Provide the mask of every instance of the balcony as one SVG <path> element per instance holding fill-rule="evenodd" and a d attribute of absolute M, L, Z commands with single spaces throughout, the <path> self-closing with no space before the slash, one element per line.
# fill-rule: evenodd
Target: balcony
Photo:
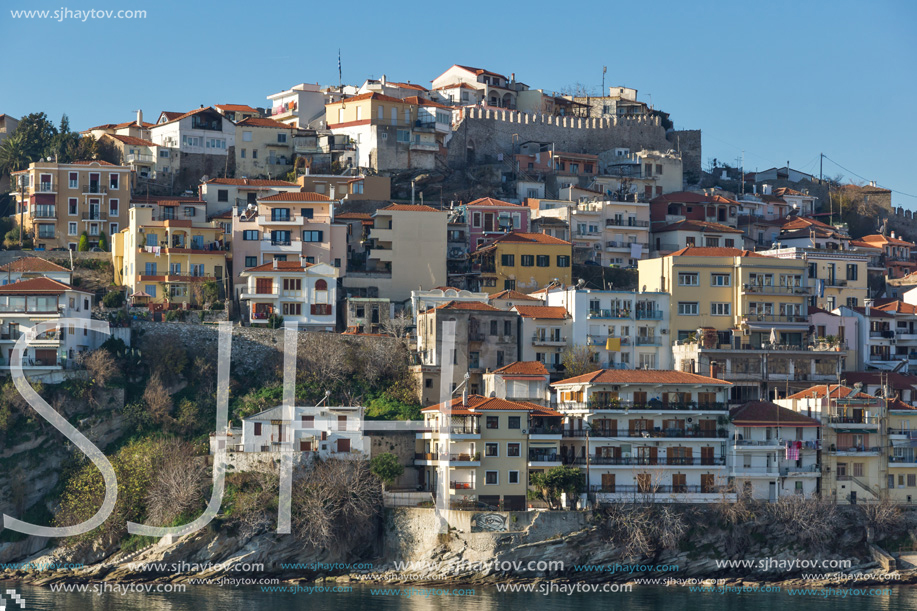
<path fill-rule="evenodd" d="M 633 219 L 606 219 L 606 227 L 637 227 L 648 228 L 650 225 L 649 221 L 645 221 Z"/>
<path fill-rule="evenodd" d="M 594 319 L 631 319 L 632 317 L 631 310 L 623 308 L 621 309 L 608 309 L 590 310 L 588 313 L 587 318 Z"/>
<path fill-rule="evenodd" d="M 278 298 L 278 290 L 274 289 L 268 290 L 264 289 L 260 290 L 256 289 L 254 292 L 244 291 L 240 294 L 240 300 L 272 300 Z"/>
<path fill-rule="evenodd" d="M 35 190 L 36 193 L 51 193 L 55 192 L 55 190 L 53 182 L 41 182 L 36 185 Z"/>
<path fill-rule="evenodd" d="M 658 336 L 637 336 L 635 341 L 637 346 L 662 346 L 662 338 Z"/>
<path fill-rule="evenodd" d="M 589 456 L 588 460 L 589 466 L 725 466 L 725 456 L 703 457 L 669 457 L 665 456 L 659 457 L 623 457 Z M 574 458 L 567 457 L 564 462 L 572 465 L 583 466 L 587 465 L 587 457 L 578 456 Z"/>
<path fill-rule="evenodd" d="M 588 335 L 588 344 L 596 346 L 606 346 L 608 339 L 620 339 L 620 346 L 630 346 L 632 343 L 630 337 L 622 337 L 618 338 L 613 336 L 603 335 Z"/>
<path fill-rule="evenodd" d="M 644 252 L 648 251 L 649 247 L 648 243 L 639 242 L 609 241 L 606 244 L 606 249 L 611 250 L 616 249 L 629 251 L 634 243 L 640 246 Z"/>
<path fill-rule="evenodd" d="M 808 465 L 798 466 L 792 465 L 790 466 L 785 466 L 780 468 L 780 476 L 800 475 L 804 475 L 808 474 L 813 475 L 821 474 L 821 467 L 818 465 Z"/>
<path fill-rule="evenodd" d="M 813 289 L 809 287 L 795 286 L 743 284 L 743 293 L 750 294 L 783 295 L 811 296 Z"/>
<path fill-rule="evenodd" d="M 878 456 L 881 451 L 881 447 L 868 447 L 864 446 L 856 447 L 835 447 L 833 444 L 829 450 L 830 455 L 843 456 Z"/>
<path fill-rule="evenodd" d="M 696 438 L 703 439 L 726 438 L 728 434 L 725 428 L 717 429 L 691 429 L 677 428 L 663 429 L 655 426 L 653 430 L 633 430 L 621 431 L 621 437 L 634 438 Z M 593 429 L 589 432 L 591 437 L 598 437 L 602 436 L 613 437 L 617 437 L 620 435 L 608 434 L 616 432 L 600 429 Z"/>
<path fill-rule="evenodd" d="M 480 452 L 476 453 L 454 453 L 446 454 L 424 453 L 415 453 L 415 460 L 420 461 L 432 462 L 447 461 L 451 463 L 459 463 L 451 466 L 480 466 Z"/>
<path fill-rule="evenodd" d="M 421 151 L 438 152 L 440 148 L 439 144 L 435 142 L 410 142 L 410 149 L 413 150 Z"/>
<path fill-rule="evenodd" d="M 771 314 L 746 313 L 743 318 L 749 323 L 782 324 L 802 324 L 807 323 L 808 319 L 807 315 L 797 314 L 781 314 L 777 315 Z"/>
<path fill-rule="evenodd" d="M 81 215 L 81 221 L 107 221 L 108 217 L 107 213 L 99 211 L 91 211 L 89 212 L 83 212 Z"/>
<path fill-rule="evenodd" d="M 628 495 L 640 495 L 703 494 L 720 495 L 726 492 L 735 492 L 727 486 L 679 485 L 660 485 L 654 486 L 624 485 L 606 486 L 594 485 L 590 487 L 590 491 L 594 493 L 605 494 Z"/>
<path fill-rule="evenodd" d="M 474 482 L 466 481 L 450 481 L 450 489 L 457 490 L 474 490 L 475 486 Z"/>
<path fill-rule="evenodd" d="M 881 420 L 878 416 L 869 414 L 863 414 L 865 415 L 855 416 L 829 415 L 827 419 L 828 423 L 835 428 L 847 428 L 852 426 L 857 427 L 875 428 L 879 425 Z"/>
<path fill-rule="evenodd" d="M 128 154 L 126 157 L 126 161 L 131 164 L 138 163 L 146 163 L 151 164 L 156 163 L 156 157 L 150 154 Z"/>
<path fill-rule="evenodd" d="M 663 320 L 665 315 L 664 311 L 658 310 L 648 310 L 636 309 L 636 320 Z"/>
<path fill-rule="evenodd" d="M 564 346 L 567 342 L 567 338 L 558 336 L 550 337 L 552 336 L 543 336 L 535 335 L 532 339 L 532 344 L 536 346 Z"/>
<path fill-rule="evenodd" d="M 281 216 L 275 216 L 259 215 L 257 218 L 257 222 L 261 225 L 299 226 L 302 225 L 306 217 L 293 215 Z"/>
<path fill-rule="evenodd" d="M 594 411 L 598 410 L 611 411 L 625 411 L 629 410 L 644 411 L 725 411 L 729 408 L 728 404 L 720 402 L 699 404 L 695 402 L 685 403 L 664 403 L 660 401 L 651 401 L 647 403 L 635 403 L 627 401 L 612 401 L 566 402 L 558 402 L 558 408 L 573 411 Z"/>
<path fill-rule="evenodd" d="M 261 241 L 261 249 L 263 253 L 293 253 L 300 254 L 302 251 L 302 244 L 300 240 L 277 240 L 265 239 Z"/>
<path fill-rule="evenodd" d="M 895 331 L 889 330 L 870 330 L 869 334 L 870 338 L 893 339 L 895 338 Z"/>
<path fill-rule="evenodd" d="M 100 185 L 88 184 L 90 185 L 83 185 L 82 190 L 82 194 L 107 194 L 107 187 Z"/>

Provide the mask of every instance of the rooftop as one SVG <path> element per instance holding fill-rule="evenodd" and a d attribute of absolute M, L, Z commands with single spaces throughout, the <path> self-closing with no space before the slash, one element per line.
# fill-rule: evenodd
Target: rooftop
<path fill-rule="evenodd" d="M 714 378 L 691 373 L 671 370 L 628 370 L 603 369 L 552 383 L 552 386 L 587 383 L 596 384 L 675 384 L 679 385 L 692 384 L 731 386 L 730 382 Z"/>

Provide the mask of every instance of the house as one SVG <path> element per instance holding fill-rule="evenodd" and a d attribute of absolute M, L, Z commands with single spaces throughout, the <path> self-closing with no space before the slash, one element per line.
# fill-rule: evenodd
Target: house
<path fill-rule="evenodd" d="M 588 488 L 600 502 L 639 500 L 646 502 L 718 502 L 733 496 L 727 489 L 728 473 L 726 467 L 727 403 L 730 382 L 680 371 L 650 370 L 625 371 L 604 369 L 555 382 L 551 385 L 557 394 L 556 410 L 564 416 L 560 456 L 565 464 L 574 465 L 586 471 Z"/>
<path fill-rule="evenodd" d="M 233 280 L 238 282 L 244 270 L 270 262 L 275 259 L 297 261 L 302 255 L 307 263 L 325 263 L 341 270 L 346 258 L 347 226 L 334 223 L 334 202 L 323 195 L 296 191 L 287 191 L 261 197 L 257 201 L 257 206 L 234 211 L 233 222 Z"/>
<path fill-rule="evenodd" d="M 125 227 L 128 217 L 127 212 L 130 195 L 130 166 L 115 165 L 105 161 L 78 161 L 68 164 L 46 161 L 31 162 L 28 169 L 13 173 L 16 203 L 16 221 L 32 234 L 36 249 L 45 250 L 60 248 L 75 250 L 82 234 L 87 233 L 90 248 L 98 246 L 102 233 L 109 237 Z"/>
<path fill-rule="evenodd" d="M 385 329 L 386 323 L 393 315 L 393 306 L 388 298 L 346 297 L 346 312 L 345 325 L 348 333 L 375 335 L 382 333 Z"/>
<path fill-rule="evenodd" d="M 303 191 L 323 194 L 332 199 L 347 201 L 360 201 L 365 200 L 386 201 L 391 199 L 391 178 L 387 176 L 369 176 L 364 174 L 352 175 L 341 175 L 308 173 L 298 177 L 296 181 Z"/>
<path fill-rule="evenodd" d="M 652 234 L 652 244 L 651 249 L 656 256 L 664 256 L 683 248 L 698 246 L 709 247 L 744 248 L 743 232 L 739 229 L 712 222 L 692 220 L 679 220 L 667 225 L 654 227 Z"/>
<path fill-rule="evenodd" d="M 914 257 L 917 246 L 913 243 L 896 237 L 893 230 L 889 236 L 875 234 L 862 237 L 860 241 L 883 249 L 884 255 L 884 264 L 886 268 L 888 278 L 903 278 L 917 270 L 917 262 Z"/>
<path fill-rule="evenodd" d="M 469 392 L 478 395 L 483 388 L 482 374 L 502 367 L 519 359 L 519 339 L 518 316 L 516 312 L 500 310 L 485 303 L 474 301 L 452 301 L 417 313 L 417 348 L 419 364 L 410 367 L 417 383 L 422 404 L 430 405 L 440 400 L 441 370 L 444 359 L 451 358 L 453 367 L 453 378 L 450 383 L 453 390 L 469 375 L 467 383 Z M 443 355 L 444 332 L 443 325 L 446 320 L 455 322 L 454 348 L 451 355 Z"/>
<path fill-rule="evenodd" d="M 830 311 L 841 305 L 856 307 L 864 304 L 869 295 L 868 278 L 868 255 L 847 249 L 826 247 L 818 241 L 813 245 L 807 247 L 797 246 L 784 246 L 782 237 L 780 242 L 770 249 L 758 251 L 759 254 L 780 259 L 793 259 L 805 261 L 808 267 L 808 281 L 813 293 L 809 304 Z"/>
<path fill-rule="evenodd" d="M 173 174 L 173 190 L 180 190 L 197 187 L 203 176 L 232 176 L 235 172 L 236 124 L 212 107 L 203 107 L 181 114 L 163 112 L 154 126 L 150 128 L 150 140 L 160 147 L 160 172 L 168 171 Z"/>
<path fill-rule="evenodd" d="M 821 471 L 819 460 L 822 449 L 820 435 L 821 423 L 816 419 L 768 401 L 752 401 L 730 410 L 730 442 L 732 449 L 727 466 L 730 478 L 734 479 L 736 491 L 750 499 L 776 502 L 779 498 L 789 495 L 811 498 L 818 494 Z"/>
<path fill-rule="evenodd" d="M 422 409 L 426 429 L 417 433 L 415 465 L 420 468 L 421 485 L 424 490 L 438 491 L 447 484 L 440 479 L 447 474 L 450 507 L 473 509 L 491 507 L 509 511 L 526 511 L 529 475 L 561 464 L 558 453 L 560 418 L 559 412 L 537 404 L 463 393 L 462 396 Z"/>
<path fill-rule="evenodd" d="M 514 72 L 509 79 L 501 74 L 478 68 L 460 65 L 454 65 L 432 81 L 432 89 L 445 99 L 451 104 L 464 106 L 481 102 L 489 106 L 514 110 L 517 106 L 517 96 L 519 92 L 528 89 L 527 85 L 516 81 Z"/>
<path fill-rule="evenodd" d="M 480 248 L 472 254 L 473 269 L 480 272 L 480 291 L 494 293 L 504 290 L 533 291 L 554 281 L 566 284 L 571 283 L 572 243 L 546 235 L 513 231 L 497 238 L 488 246 Z"/>
<path fill-rule="evenodd" d="M 465 205 L 464 213 L 468 227 L 468 243 L 471 253 L 490 242 L 495 238 L 512 231 L 528 231 L 530 210 L 528 207 L 487 197 L 475 200 Z"/>
<path fill-rule="evenodd" d="M 99 141 L 104 134 L 127 136 L 146 140 L 150 140 L 150 129 L 154 124 L 143 121 L 143 111 L 138 109 L 135 120 L 116 124 L 105 124 L 93 127 L 79 133 L 83 137 L 89 136 Z"/>
<path fill-rule="evenodd" d="M 599 174 L 595 178 L 592 187 L 605 193 L 608 197 L 622 201 L 638 198 L 648 202 L 655 197 L 679 191 L 683 188 L 683 161 L 680 153 L 672 151 L 664 152 L 645 149 L 632 153 L 626 148 L 616 148 L 599 156 L 598 165 Z"/>
<path fill-rule="evenodd" d="M 540 298 L 525 294 L 515 290 L 506 290 L 491 294 L 487 298 L 487 302 L 491 305 L 499 309 L 506 310 L 510 310 L 516 305 L 544 305 L 544 301 Z M 481 294 L 487 295 L 485 292 Z"/>
<path fill-rule="evenodd" d="M 90 319 L 93 303 L 93 294 L 48 277 L 33 277 L 13 283 L 0 286 L 0 371 L 6 373 L 10 371 L 12 352 L 20 336 L 39 324 L 64 319 Z M 59 326 L 53 330 L 42 331 L 28 341 L 23 352 L 23 369 L 29 378 L 47 377 L 55 372 L 74 367 L 79 354 L 97 348 L 106 338 L 95 332 L 68 324 Z"/>
<path fill-rule="evenodd" d="M 294 452 L 309 452 L 322 459 L 345 459 L 366 460 L 370 458 L 370 443 L 363 433 L 363 420 L 364 408 L 356 406 L 278 406 L 242 419 L 241 443 L 227 449 L 231 451 L 251 453 L 256 452 L 281 452 L 284 448 L 284 444 L 291 443 Z M 287 418 L 287 410 L 292 411 L 292 419 Z"/>
<path fill-rule="evenodd" d="M 691 220 L 713 222 L 732 227 L 737 225 L 739 209 L 739 202 L 714 194 L 712 195 L 683 191 L 660 195 L 650 200 L 650 218 L 653 228 L 670 224 L 680 220 Z"/>
<path fill-rule="evenodd" d="M 45 277 L 69 285 L 72 281 L 72 272 L 68 269 L 43 258 L 32 256 L 20 257 L 0 266 L 0 285 L 12 284 L 24 280 Z"/>
<path fill-rule="evenodd" d="M 279 93 L 268 95 L 267 99 L 271 102 L 271 107 L 267 113 L 271 119 L 284 123 L 296 128 L 320 127 L 325 117 L 325 105 L 326 99 L 318 84 L 301 83 Z"/>
<path fill-rule="evenodd" d="M 669 337 L 669 293 L 657 292 L 589 289 L 576 286 L 547 287 L 545 291 L 546 305 L 564 308 L 570 315 L 569 341 L 572 346 L 589 346 L 594 353 L 595 367 L 605 369 L 669 369 L 672 365 L 671 347 Z"/>
<path fill-rule="evenodd" d="M 519 358 L 524 361 L 533 361 L 543 363 L 549 371 L 556 374 L 564 371 L 563 356 L 566 349 L 573 345 L 571 330 L 571 318 L 564 307 L 558 306 L 528 305 L 517 304 L 511 309 L 520 315 L 519 327 L 520 349 Z"/>
<path fill-rule="evenodd" d="M 159 159 L 159 146 L 149 140 L 132 136 L 106 133 L 99 138 L 100 145 L 108 147 L 117 163 L 129 166 L 131 170 L 131 181 L 135 183 L 133 190 L 137 188 L 135 176 L 145 180 L 155 178 Z"/>
<path fill-rule="evenodd" d="M 239 298 L 243 305 L 243 314 L 252 325 L 267 324 L 272 315 L 281 315 L 284 322 L 297 322 L 300 328 L 310 331 L 334 331 L 336 326 L 336 300 L 337 279 L 341 270 L 325 263 L 307 263 L 301 254 L 299 260 L 287 261 L 274 260 L 242 271 L 240 277 L 245 284 L 240 288 Z"/>
<path fill-rule="evenodd" d="M 411 292 L 411 311 L 413 315 L 414 323 L 416 326 L 418 313 L 427 311 L 429 309 L 450 302 L 471 302 L 488 303 L 489 294 L 481 292 L 473 292 L 448 286 L 442 286 L 427 290 L 416 290 Z"/>
<path fill-rule="evenodd" d="M 515 168 L 518 178 L 524 182 L 544 182 L 544 191 L 553 195 L 559 195 L 563 189 L 589 183 L 595 178 L 598 171 L 598 156 L 591 154 L 556 151 L 552 149 L 542 150 L 548 145 L 538 142 L 527 142 L 519 146 L 520 152 L 514 156 Z"/>
<path fill-rule="evenodd" d="M 647 104 L 637 100 L 637 89 L 621 86 L 610 86 L 607 96 L 585 97 L 580 96 L 572 97 L 574 101 L 586 105 L 589 109 L 588 116 L 597 118 L 617 116 L 624 118 L 629 117 L 640 117 L 649 115 L 651 111 Z"/>
<path fill-rule="evenodd" d="M 215 223 L 209 223 L 202 217 L 194 220 L 161 215 L 154 216 L 155 208 L 150 205 L 138 205 L 130 209 L 129 224 L 112 238 L 112 257 L 115 285 L 129 287 L 132 305 L 199 306 L 204 304 L 206 284 L 211 283 L 221 299 L 225 297 L 229 281 L 223 230 Z"/>
<path fill-rule="evenodd" d="M 545 406 L 550 406 L 550 374 L 542 361 L 518 361 L 492 371 L 484 373 L 484 395 L 512 401 L 521 401 L 539 404 Z"/>
<path fill-rule="evenodd" d="M 640 261 L 638 283 L 649 291 L 670 292 L 669 321 L 675 369 L 706 374 L 733 382 L 731 401 L 739 403 L 765 399 L 810 385 L 812 380 L 836 380 L 837 373 L 843 370 L 847 354 L 836 347 L 812 343 L 808 309 L 813 290 L 809 285 L 807 261 L 799 259 L 780 259 L 733 248 L 688 247 L 662 258 Z"/>
<path fill-rule="evenodd" d="M 349 295 L 357 297 L 379 297 L 402 302 L 409 300 L 413 290 L 425 290 L 447 285 L 446 248 L 447 212 L 424 205 L 393 204 L 376 210 L 373 216 L 373 226 L 370 230 L 368 250 L 365 261 L 350 260 L 352 267 L 348 268 L 344 281 L 344 286 Z"/>
<path fill-rule="evenodd" d="M 213 106 L 218 112 L 234 123 L 238 123 L 249 118 L 259 118 L 262 113 L 258 110 L 247 105 L 237 104 L 219 104 Z"/>
<path fill-rule="evenodd" d="M 357 92 L 359 94 L 373 92 L 378 93 L 392 97 L 400 98 L 415 97 L 419 96 L 425 98 L 430 99 L 430 92 L 426 87 L 408 82 L 397 82 L 389 80 L 384 73 L 380 79 L 367 79 Z"/>
<path fill-rule="evenodd" d="M 291 168 L 293 161 L 293 128 L 289 125 L 269 118 L 249 117 L 239 121 L 236 125 L 237 146 L 235 152 L 236 174 L 250 178 L 268 178 L 285 175 Z"/>
<path fill-rule="evenodd" d="M 283 180 L 244 178 L 213 178 L 201 184 L 198 189 L 200 199 L 207 203 L 207 216 L 214 215 L 229 210 L 256 206 L 259 198 L 282 193 L 297 192 L 302 190 L 298 184 Z"/>

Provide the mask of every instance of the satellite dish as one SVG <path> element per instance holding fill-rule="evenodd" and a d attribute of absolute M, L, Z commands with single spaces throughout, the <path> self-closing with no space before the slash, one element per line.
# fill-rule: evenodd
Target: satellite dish
<path fill-rule="evenodd" d="M 496 395 L 495 391 L 491 391 L 491 393 L 489 395 L 490 398 L 495 398 L 496 396 Z"/>

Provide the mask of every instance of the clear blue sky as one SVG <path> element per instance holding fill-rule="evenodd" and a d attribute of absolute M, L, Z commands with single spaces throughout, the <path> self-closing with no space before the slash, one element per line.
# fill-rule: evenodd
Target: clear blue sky
<path fill-rule="evenodd" d="M 266 106 L 265 96 L 300 82 L 337 83 L 337 53 L 341 47 L 344 83 L 358 84 L 371 75 L 426 84 L 455 62 L 515 76 L 535 89 L 560 90 L 577 82 L 599 91 L 603 65 L 607 65 L 606 85 L 637 87 L 640 98 L 671 114 L 677 128 L 703 129 L 704 166 L 715 157 L 734 164 L 744 148 L 747 171 L 785 165 L 817 174 L 820 151 L 857 174 L 892 189 L 917 196 L 917 127 L 912 115 L 917 94 L 917 4 L 908 0 L 839 1 L 693 2 L 659 0 L 626 8 L 623 3 L 489 2 L 412 3 L 344 2 L 237 2 L 120 0 L 6 0 L 0 18 L 0 55 L 7 65 L 0 87 L 0 112 L 18 116 L 43 110 L 56 122 L 65 111 L 74 130 L 131 119 L 139 107 L 150 122 L 163 110 L 186 111 L 203 104 L 232 103 Z M 68 21 L 12 19 L 10 9 L 61 9 L 145 9 L 147 19 Z M 894 193 L 893 203 L 917 209 L 917 199 Z M 859 179 L 825 160 L 825 173 Z"/>

